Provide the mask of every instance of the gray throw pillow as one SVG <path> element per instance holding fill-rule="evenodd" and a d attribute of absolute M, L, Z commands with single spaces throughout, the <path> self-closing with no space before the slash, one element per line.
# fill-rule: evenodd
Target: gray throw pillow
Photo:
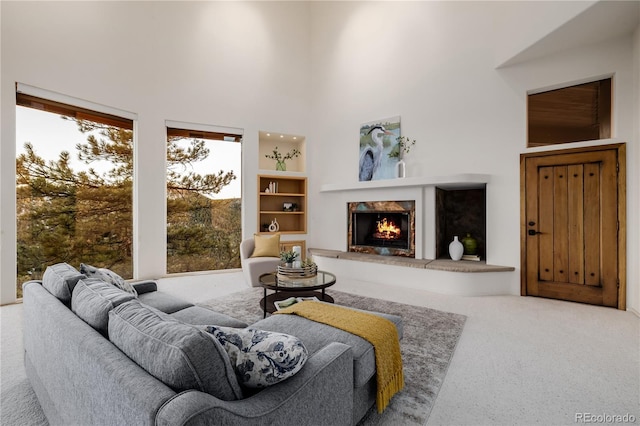
<path fill-rule="evenodd" d="M 206 331 L 212 334 L 227 351 L 232 364 L 236 370 L 236 374 L 241 385 L 251 388 L 263 388 L 280 382 L 296 374 L 304 365 L 308 358 L 308 352 L 301 340 L 294 336 L 250 328 L 242 329 L 218 326 L 207 326 Z"/>
<path fill-rule="evenodd" d="M 108 314 L 110 310 L 119 305 L 135 298 L 131 293 L 128 293 L 108 283 L 104 282 L 97 278 L 85 278 L 78 281 L 72 293 L 71 308 L 74 313 L 98 331 L 106 334 L 109 320 Z"/>
<path fill-rule="evenodd" d="M 68 305 L 71 301 L 73 289 L 79 280 L 86 277 L 73 267 L 66 263 L 59 263 L 47 267 L 44 273 L 42 282 L 45 289 L 46 289 L 53 295 L 64 303 Z"/>
<path fill-rule="evenodd" d="M 122 290 L 132 294 L 136 297 L 138 296 L 134 287 L 123 279 L 120 275 L 106 268 L 99 268 L 87 264 L 81 263 L 80 268 L 80 272 L 84 274 L 88 277 L 98 278 L 102 281 L 109 283 L 121 289 Z"/>
<path fill-rule="evenodd" d="M 224 349 L 213 337 L 200 328 L 181 322 L 158 310 L 143 304 L 135 299 L 118 306 L 109 312 L 108 336 L 111 341 L 130 358 L 149 373 L 178 392 L 193 389 L 210 394 L 221 400 L 236 400 L 242 398 L 242 391 L 237 381 L 234 370 Z"/>

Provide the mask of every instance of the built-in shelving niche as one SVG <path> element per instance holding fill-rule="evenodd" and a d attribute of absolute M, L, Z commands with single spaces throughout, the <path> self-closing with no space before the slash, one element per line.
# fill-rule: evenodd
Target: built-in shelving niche
<path fill-rule="evenodd" d="M 276 168 L 276 161 L 265 156 L 272 155 L 275 148 L 283 157 L 294 149 L 300 150 L 300 155 L 285 161 L 287 172 L 304 173 L 306 170 L 305 164 L 306 152 L 306 137 L 299 135 L 288 134 L 277 132 L 259 131 L 259 135 L 258 166 L 260 170 L 279 173 Z"/>
<path fill-rule="evenodd" d="M 449 258 L 448 246 L 456 235 L 461 241 L 469 233 L 478 241 L 478 253 L 482 260 L 486 260 L 486 187 L 470 189 L 443 189 L 436 186 L 436 258 Z"/>

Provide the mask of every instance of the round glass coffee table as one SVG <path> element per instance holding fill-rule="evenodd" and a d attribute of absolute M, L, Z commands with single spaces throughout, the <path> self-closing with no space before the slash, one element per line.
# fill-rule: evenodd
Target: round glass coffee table
<path fill-rule="evenodd" d="M 315 297 L 321 301 L 333 303 L 334 299 L 325 293 L 325 289 L 335 284 L 336 278 L 334 274 L 324 271 L 317 271 L 317 276 L 310 278 L 306 278 L 297 280 L 293 279 L 280 280 L 275 272 L 263 274 L 259 277 L 259 282 L 262 286 L 264 290 L 264 297 L 261 299 L 260 304 L 263 310 L 263 316 L 266 317 L 266 313 L 274 313 L 277 309 L 274 302 L 281 301 L 291 297 L 299 297 L 310 298 Z M 267 290 L 272 290 L 275 292 L 267 296 Z"/>

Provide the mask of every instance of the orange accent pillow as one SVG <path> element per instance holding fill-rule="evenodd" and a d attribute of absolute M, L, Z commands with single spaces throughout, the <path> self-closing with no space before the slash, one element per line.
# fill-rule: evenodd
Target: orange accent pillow
<path fill-rule="evenodd" d="M 280 257 L 280 235 L 281 234 L 277 233 L 272 235 L 262 235 L 254 234 L 254 243 L 255 247 L 251 257 Z"/>

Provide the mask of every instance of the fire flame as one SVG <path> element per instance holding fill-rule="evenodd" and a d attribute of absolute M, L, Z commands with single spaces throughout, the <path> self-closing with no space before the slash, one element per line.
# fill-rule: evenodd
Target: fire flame
<path fill-rule="evenodd" d="M 400 228 L 395 225 L 393 221 L 389 221 L 387 218 L 383 218 L 381 221 L 377 221 L 377 232 L 374 233 L 374 237 L 380 239 L 396 239 L 400 238 L 401 232 Z"/>

